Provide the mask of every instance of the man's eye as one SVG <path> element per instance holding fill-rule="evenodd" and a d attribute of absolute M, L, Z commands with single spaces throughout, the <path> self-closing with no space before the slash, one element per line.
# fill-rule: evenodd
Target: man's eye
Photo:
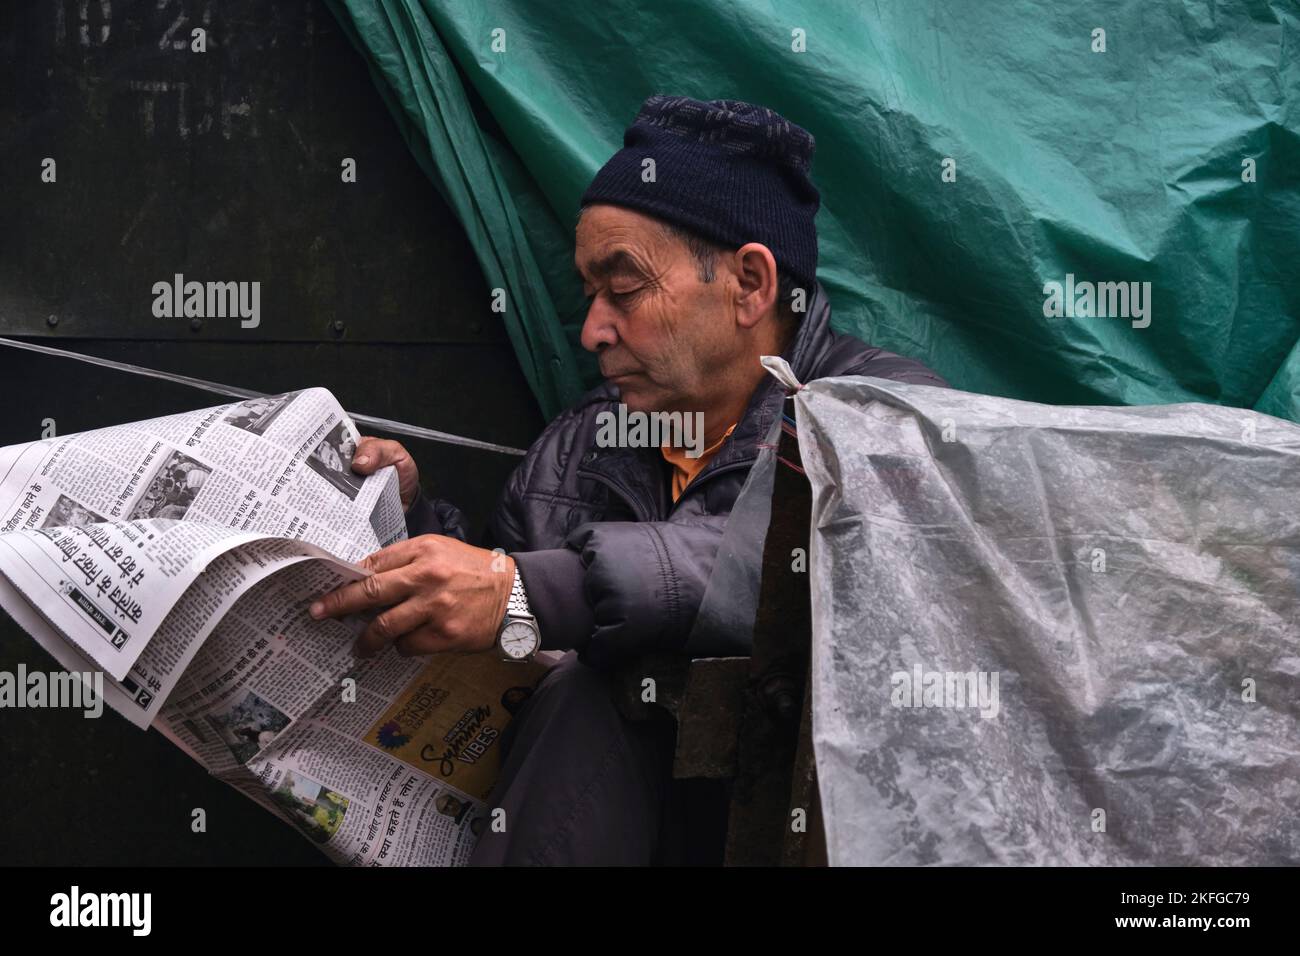
<path fill-rule="evenodd" d="M 605 292 L 610 300 L 615 303 L 621 305 L 628 303 L 632 298 L 640 293 L 641 289 L 635 289 L 621 292 L 611 289 L 606 289 Z M 587 308 L 590 308 L 596 298 L 600 293 L 595 290 L 588 291 L 584 289 L 584 297 Z"/>

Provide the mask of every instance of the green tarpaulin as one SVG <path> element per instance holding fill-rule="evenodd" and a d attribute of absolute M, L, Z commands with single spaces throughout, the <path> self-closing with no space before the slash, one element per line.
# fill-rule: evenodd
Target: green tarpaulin
<path fill-rule="evenodd" d="M 818 141 L 813 177 L 821 190 L 819 278 L 830 294 L 837 328 L 926 362 L 962 389 L 1052 403 L 1097 404 L 1204 401 L 1244 406 L 1300 421 L 1300 4 L 1293 0 L 1141 0 L 1068 4 L 1048 0 L 879 0 L 873 3 L 694 0 L 538 2 L 534 0 L 327 0 L 360 51 L 419 160 L 462 220 L 491 286 L 506 289 L 504 321 L 544 413 L 553 415 L 597 380 L 594 364 L 577 343 L 585 305 L 572 263 L 574 217 L 581 192 L 621 139 L 644 97 L 656 92 L 761 103 L 809 129 Z M 1074 293 L 1072 315 L 1049 317 L 1052 282 Z M 1150 289 L 1147 316 L 1118 296 Z M 1087 316 L 1087 283 L 1107 283 L 1093 312 Z"/>

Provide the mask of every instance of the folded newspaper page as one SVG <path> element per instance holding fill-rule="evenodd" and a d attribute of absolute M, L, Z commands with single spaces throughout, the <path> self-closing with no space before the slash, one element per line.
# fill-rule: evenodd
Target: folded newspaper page
<path fill-rule="evenodd" d="M 545 671 L 545 664 L 504 663 L 491 654 L 404 658 L 392 651 L 359 662 L 350 651 L 366 620 L 312 620 L 306 609 L 319 594 L 368 574 L 356 561 L 407 536 L 394 468 L 363 477 L 350 469 L 359 433 L 328 390 L 313 388 L 0 449 L 0 606 L 67 670 L 75 674 L 104 672 L 104 701 L 140 728 L 155 727 L 213 774 L 293 825 L 337 863 L 349 865 L 456 865 L 465 862 L 490 816 L 485 802 L 499 769 L 499 735 Z"/>

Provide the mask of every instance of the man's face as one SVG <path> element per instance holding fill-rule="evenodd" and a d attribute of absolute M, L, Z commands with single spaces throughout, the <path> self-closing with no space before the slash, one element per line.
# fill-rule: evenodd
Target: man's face
<path fill-rule="evenodd" d="M 665 233 L 654 218 L 609 204 L 588 206 L 576 230 L 575 263 L 591 302 L 581 335 L 582 346 L 597 354 L 602 375 L 619 387 L 623 402 L 633 411 L 694 411 L 706 406 L 721 382 L 717 374 L 731 363 L 739 346 L 733 319 L 732 283 L 720 257 L 714 282 L 700 280 L 695 259 L 684 243 Z"/>

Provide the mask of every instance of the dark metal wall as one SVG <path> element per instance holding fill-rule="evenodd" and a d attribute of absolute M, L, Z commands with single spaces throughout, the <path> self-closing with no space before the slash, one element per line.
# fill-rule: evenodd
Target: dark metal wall
<path fill-rule="evenodd" d="M 366 71 L 320 0 L 190 2 L 147 0 L 8 0 L 0 15 L 0 334 L 265 391 L 328 386 L 347 408 L 515 446 L 526 446 L 543 426 L 457 220 L 412 160 Z M 0 863 L 315 863 L 325 859 L 303 839 L 238 793 L 214 781 L 155 732 L 141 733 L 113 714 L 87 721 L 76 712 L 0 710 Z M 35 440 L 48 418 L 61 434 L 224 402 L 197 390 L 0 347 L 0 445 Z M 410 440 L 426 489 L 456 501 L 480 527 L 516 458 Z M 153 285 L 178 273 L 188 280 L 261 282 L 260 325 L 244 329 L 238 319 L 155 318 Z M 0 613 L 0 670 L 53 666 L 51 659 Z M 207 810 L 208 833 L 191 834 L 189 820 L 195 806 Z M 341 162 L 356 159 L 357 183 L 341 182 Z M 191 50 L 194 28 L 206 29 L 207 53 Z M 40 180 L 45 158 L 56 160 L 56 182 Z"/>

